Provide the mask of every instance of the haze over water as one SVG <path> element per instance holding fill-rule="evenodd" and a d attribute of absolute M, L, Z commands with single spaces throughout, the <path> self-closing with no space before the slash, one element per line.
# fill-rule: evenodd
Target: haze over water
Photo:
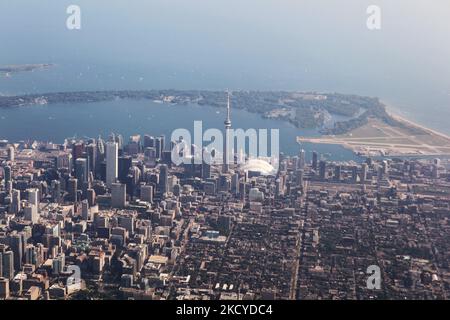
<path fill-rule="evenodd" d="M 379 97 L 407 118 L 449 134 L 450 102 L 450 21 L 450 5 L 448 0 L 395 0 L 346 0 L 338 1 L 312 0 L 308 1 L 290 0 L 167 0 L 127 1 L 87 0 L 67 1 L 42 0 L 38 1 L 17 0 L 0 2 L 0 64 L 56 63 L 56 67 L 49 70 L 17 74 L 9 78 L 0 78 L 0 94 L 85 90 L 175 88 L 180 89 L 285 90 L 318 91 L 352 93 Z M 80 5 L 82 12 L 82 29 L 76 32 L 66 29 L 66 8 L 71 4 Z M 366 9 L 373 3 L 382 8 L 382 30 L 370 32 L 366 26 Z"/>

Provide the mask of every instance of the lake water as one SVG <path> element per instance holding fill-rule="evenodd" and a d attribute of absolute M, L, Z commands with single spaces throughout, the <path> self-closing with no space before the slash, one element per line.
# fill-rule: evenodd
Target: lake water
<path fill-rule="evenodd" d="M 130 135 L 138 134 L 165 135 L 168 139 L 176 128 L 185 128 L 193 134 L 194 121 L 202 120 L 203 132 L 210 128 L 222 129 L 225 116 L 224 109 L 206 106 L 190 105 L 178 105 L 164 104 L 147 101 L 118 100 L 118 101 L 94 103 L 90 104 L 58 104 L 33 106 L 1 110 L 0 123 L 0 138 L 6 138 L 15 141 L 31 139 L 39 139 L 45 141 L 62 142 L 67 137 L 87 137 L 94 138 L 100 135 L 105 139 L 112 132 L 123 134 L 125 142 Z M 301 146 L 296 143 L 296 136 L 300 135 L 313 136 L 318 134 L 315 130 L 299 129 L 292 125 L 283 121 L 263 118 L 259 115 L 242 110 L 233 109 L 233 128 L 241 128 L 246 130 L 250 128 L 259 129 L 280 129 L 280 151 L 292 155 L 297 155 L 301 147 L 307 151 L 307 157 L 310 158 L 313 150 L 322 153 L 324 158 L 336 160 L 360 160 L 352 152 L 336 146 L 305 144 Z"/>
<path fill-rule="evenodd" d="M 131 89 L 174 89 L 290 90 L 352 93 L 379 97 L 395 111 L 412 120 L 449 134 L 450 104 L 450 6 L 447 0 L 422 1 L 398 0 L 376 0 L 382 11 L 382 28 L 378 31 L 369 31 L 366 26 L 367 8 L 374 0 L 304 0 L 151 0 L 147 1 L 73 0 L 0 1 L 1 42 L 0 64 L 56 63 L 55 67 L 45 71 L 15 74 L 8 78 L 0 77 L 0 94 L 86 90 Z M 172 122 L 192 126 L 192 119 L 214 122 L 215 111 L 211 111 L 211 121 L 206 111 L 189 107 L 189 112 L 173 113 L 171 109 L 164 109 L 164 117 L 152 123 L 146 114 L 158 106 L 136 103 L 108 104 L 49 106 L 1 111 L 2 116 L 11 121 L 1 121 L 0 135 L 10 139 L 23 138 L 27 135 L 58 141 L 64 136 L 76 134 L 95 136 L 111 130 L 127 135 L 141 130 L 156 134 L 169 132 L 168 127 L 159 127 L 168 116 Z M 66 28 L 66 8 L 75 2 L 82 9 L 82 30 L 71 31 Z M 236 112 L 233 119 L 233 125 L 250 125 L 259 128 L 269 124 L 257 116 L 250 123 L 245 113 Z M 286 133 L 284 150 L 297 151 L 293 128 L 279 123 Z M 340 158 L 347 155 L 342 148 L 317 146 L 332 151 L 334 157 Z M 221 128 L 224 115 L 217 115 Z M 128 114 L 138 122 L 127 122 Z M 54 119 L 65 119 L 64 126 Z"/>

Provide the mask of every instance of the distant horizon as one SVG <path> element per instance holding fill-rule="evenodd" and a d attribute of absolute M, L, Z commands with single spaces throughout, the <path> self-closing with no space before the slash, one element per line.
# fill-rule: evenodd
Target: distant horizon
<path fill-rule="evenodd" d="M 66 9 L 72 3 L 68 0 L 58 1 L 45 0 L 37 2 L 18 0 L 12 4 L 0 3 L 0 28 L 10 32 L 0 34 L 0 39 L 5 49 L 0 52 L 0 65 L 40 63 L 56 63 L 58 67 L 40 72 L 14 74 L 11 78 L 0 77 L 0 94 L 16 94 L 63 91 L 154 88 L 205 89 L 222 89 L 293 90 L 343 93 L 377 97 L 400 110 L 408 119 L 450 134 L 445 118 L 450 116 L 450 67 L 448 63 L 450 30 L 447 19 L 450 9 L 446 0 L 435 0 L 432 5 L 422 1 L 376 1 L 382 10 L 382 24 L 380 30 L 371 31 L 366 28 L 367 6 L 375 4 L 368 0 L 345 0 L 345 6 L 323 0 L 298 2 L 290 0 L 274 1 L 208 1 L 154 0 L 143 3 L 127 3 L 126 7 L 120 2 L 78 0 L 77 4 L 82 8 L 82 29 L 73 31 L 65 29 Z"/>

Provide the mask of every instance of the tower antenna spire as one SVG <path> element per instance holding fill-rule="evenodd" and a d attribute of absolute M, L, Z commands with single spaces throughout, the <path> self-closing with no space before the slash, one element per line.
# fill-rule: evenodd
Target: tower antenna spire
<path fill-rule="evenodd" d="M 227 98 L 227 116 L 228 120 L 232 120 L 230 118 L 230 93 L 228 89 Z"/>
<path fill-rule="evenodd" d="M 231 107 L 230 100 L 230 93 L 228 89 L 227 90 L 227 116 L 224 122 L 225 128 L 225 142 L 223 151 L 223 171 L 224 173 L 228 173 L 229 169 L 229 164 L 230 158 L 229 160 L 230 155 L 229 155 L 231 147 L 230 137 L 231 123 L 231 118 L 230 111 Z"/>
<path fill-rule="evenodd" d="M 227 129 L 231 127 L 231 109 L 230 96 L 230 92 L 227 88 L 227 115 L 226 119 L 224 123 Z"/>

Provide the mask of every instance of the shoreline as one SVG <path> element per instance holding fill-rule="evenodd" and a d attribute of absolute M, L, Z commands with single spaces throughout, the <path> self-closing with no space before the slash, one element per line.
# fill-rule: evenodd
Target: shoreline
<path fill-rule="evenodd" d="M 345 133 L 333 135 L 323 135 L 318 138 L 297 136 L 297 143 L 307 142 L 322 144 L 332 144 L 339 145 L 351 151 L 356 155 L 370 157 L 378 156 L 385 157 L 450 157 L 450 136 L 443 133 L 410 120 L 392 111 L 392 108 L 383 103 L 386 115 L 398 124 L 390 123 L 382 119 L 375 117 L 369 117 L 367 123 Z"/>
<path fill-rule="evenodd" d="M 388 114 L 390 116 L 395 120 L 402 122 L 410 126 L 415 127 L 422 130 L 436 135 L 446 139 L 450 140 L 450 135 L 441 132 L 426 126 L 405 118 L 405 117 L 393 112 L 388 109 L 388 106 L 386 106 L 386 111 Z"/>

